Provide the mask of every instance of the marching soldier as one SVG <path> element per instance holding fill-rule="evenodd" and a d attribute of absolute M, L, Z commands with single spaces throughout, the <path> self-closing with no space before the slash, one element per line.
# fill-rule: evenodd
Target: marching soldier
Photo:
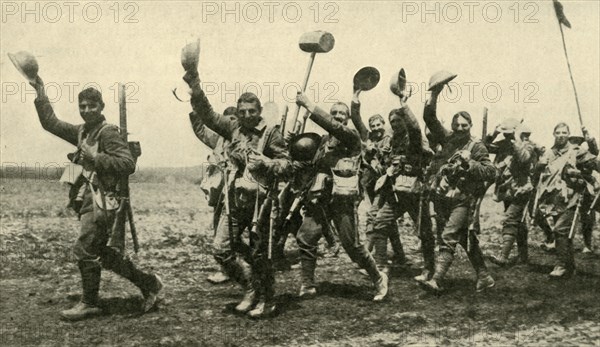
<path fill-rule="evenodd" d="M 198 139 L 213 151 L 208 157 L 208 161 L 209 165 L 204 176 L 201 184 L 201 188 L 205 194 L 209 206 L 213 207 L 213 228 L 215 234 L 223 207 L 222 189 L 224 180 L 223 175 L 223 168 L 226 164 L 224 149 L 225 139 L 205 126 L 201 118 L 197 117 L 193 111 L 189 116 L 193 131 Z M 214 284 L 219 284 L 229 281 L 229 277 L 225 274 L 223 268 L 208 277 L 207 281 Z M 236 117 L 236 107 L 228 107 L 223 111 L 223 116 Z"/>
<path fill-rule="evenodd" d="M 361 185 L 366 192 L 371 206 L 367 213 L 366 224 L 366 246 L 370 253 L 373 249 L 374 243 L 374 233 L 375 217 L 380 207 L 380 202 L 375 190 L 375 184 L 378 178 L 386 172 L 383 164 L 387 156 L 391 147 L 391 134 L 384 129 L 385 122 L 384 118 L 378 114 L 374 115 L 369 118 L 368 123 L 370 129 L 368 130 L 362 120 L 360 112 L 360 102 L 359 97 L 361 90 L 357 89 L 354 93 L 351 105 L 351 119 L 356 129 L 358 130 L 363 142 L 363 164 L 364 168 L 361 171 Z M 394 261 L 398 264 L 406 264 L 406 260 L 397 226 L 394 232 L 390 232 L 388 235 L 395 254 Z"/>
<path fill-rule="evenodd" d="M 274 276 L 271 262 L 267 255 L 270 241 L 267 220 L 255 220 L 255 214 L 269 192 L 265 192 L 268 183 L 276 177 L 288 174 L 290 169 L 290 161 L 283 137 L 276 127 L 268 127 L 261 115 L 262 107 L 259 99 L 253 93 L 245 93 L 240 96 L 237 103 L 238 119 L 232 119 L 216 113 L 201 88 L 197 66 L 189 64 L 184 60 L 183 65 L 186 70 L 184 78 L 192 90 L 191 102 L 195 115 L 203 121 L 205 125 L 229 142 L 225 149 L 231 168 L 231 175 L 226 174 L 225 187 L 227 213 L 222 215 L 218 225 L 214 245 L 215 257 L 230 277 L 237 281 L 244 289 L 244 299 L 235 307 L 236 311 L 258 318 L 271 314 L 276 309 L 273 302 L 274 292 Z M 256 228 L 256 233 L 251 233 L 251 254 L 245 254 L 250 264 L 239 253 L 244 253 L 240 244 L 239 235 L 242 230 Z"/>
<path fill-rule="evenodd" d="M 583 213 L 581 216 L 581 227 L 584 243 L 584 247 L 582 253 L 593 253 L 592 235 L 595 222 L 596 211 L 591 211 L 588 213 Z M 582 131 L 584 139 L 588 146 L 588 150 L 590 154 L 597 156 L 600 152 L 596 139 L 590 135 L 588 130 L 584 127 L 582 127 Z M 589 211 L 595 197 L 593 194 L 588 194 L 586 189 L 582 204 L 583 211 Z"/>
<path fill-rule="evenodd" d="M 101 92 L 93 88 L 85 89 L 78 94 L 79 112 L 85 124 L 75 125 L 59 120 L 56 116 L 49 100 L 44 91 L 44 83 L 38 75 L 30 84 L 34 87 L 37 93 L 35 104 L 39 119 L 44 129 L 77 147 L 77 151 L 70 156 L 71 162 L 83 166 L 83 172 L 77 177 L 73 177 L 70 193 L 70 206 L 78 213 L 81 224 L 80 232 L 73 249 L 81 275 L 83 294 L 80 302 L 72 308 L 61 312 L 62 319 L 74 321 L 101 314 L 102 310 L 99 306 L 99 291 L 102 268 L 109 269 L 132 282 L 140 289 L 144 297 L 143 311 L 147 312 L 156 304 L 157 296 L 163 286 L 160 278 L 156 275 L 147 273 L 139 269 L 120 251 L 107 245 L 116 214 L 118 184 L 121 179 L 133 173 L 135 169 L 135 164 L 127 143 L 122 138 L 117 127 L 106 123 L 105 117 L 102 113 L 104 106 Z"/>
<path fill-rule="evenodd" d="M 541 182 L 538 193 L 539 199 L 538 207 L 540 216 L 553 232 L 556 245 L 557 259 L 554 269 L 549 275 L 553 279 L 568 278 L 575 274 L 575 266 L 572 241 L 573 233 L 582 212 L 582 201 L 587 189 L 589 194 L 593 196 L 593 188 L 599 186 L 591 175 L 591 171 L 596 169 L 596 157 L 583 149 L 574 141 L 570 142 L 570 130 L 567 124 L 560 123 L 555 126 L 553 133 L 555 138 L 554 146 L 541 157 L 537 170 L 542 171 L 540 178 Z"/>
<path fill-rule="evenodd" d="M 349 128 L 347 124 L 350 114 L 348 107 L 343 102 L 332 105 L 330 114 L 318 107 L 302 93 L 298 93 L 296 103 L 310 111 L 310 118 L 330 134 L 324 136 L 314 161 L 317 173 L 313 180 L 305 206 L 306 212 L 297 236 L 297 240 L 301 255 L 302 284 L 299 297 L 307 297 L 316 295 L 314 275 L 316 264 L 318 242 L 324 230 L 332 220 L 342 245 L 351 259 L 367 271 L 376 288 L 376 294 L 373 301 L 382 301 L 388 292 L 388 276 L 379 270 L 373 258 L 359 239 L 356 217 L 357 200 L 360 196 L 359 175 L 361 140 L 357 131 Z"/>
<path fill-rule="evenodd" d="M 442 290 L 441 283 L 453 261 L 456 247 L 459 243 L 466 251 L 469 259 L 477 274 L 476 290 L 481 291 L 494 286 L 495 282 L 489 273 L 484 261 L 483 255 L 472 227 L 477 221 L 477 199 L 483 196 L 486 182 L 495 179 L 495 169 L 489 158 L 488 152 L 484 145 L 471 136 L 472 118 L 467 112 L 462 111 L 454 115 L 452 119 L 452 131 L 446 130 L 436 116 L 437 99 L 445 84 L 453 77 L 435 74 L 430 82 L 431 97 L 426 102 L 423 116 L 426 124 L 434 137 L 439 140 L 442 147 L 440 151 L 435 155 L 429 168 L 431 174 L 435 175 L 433 180 L 435 193 L 433 198 L 436 212 L 446 221 L 442 234 L 442 243 L 439 248 L 439 253 L 435 268 L 435 272 L 429 281 L 419 281 L 428 289 L 438 292 Z"/>
<path fill-rule="evenodd" d="M 393 133 L 389 146 L 384 148 L 386 173 L 377 182 L 375 190 L 379 195 L 379 208 L 375 215 L 374 236 L 375 256 L 378 266 L 383 267 L 384 271 L 387 267 L 387 239 L 392 234 L 397 233 L 396 220 L 403 215 L 408 212 L 417 228 L 418 235 L 422 242 L 421 246 L 424 262 L 423 273 L 415 279 L 420 280 L 428 280 L 434 272 L 435 258 L 434 253 L 435 243 L 428 209 L 423 204 L 423 183 L 421 179 L 424 175 L 423 171 L 431 154 L 429 150 L 424 144 L 420 127 L 416 118 L 406 103 L 407 96 L 401 95 L 400 100 L 401 108 L 391 111 L 389 118 Z"/>
<path fill-rule="evenodd" d="M 517 120 L 510 118 L 498 125 L 493 133 L 483 140 L 489 152 L 495 154 L 494 164 L 497 170 L 497 177 L 495 183 L 495 192 L 496 200 L 504 202 L 505 214 L 502 232 L 503 242 L 501 251 L 499 256 L 489 258 L 494 263 L 501 266 L 506 266 L 514 262 L 508 258 L 516 241 L 518 255 L 515 261 L 524 265 L 528 260 L 528 231 L 524 219 L 525 214 L 534 192 L 531 176 L 537 160 L 536 145 L 529 140 L 530 130 Z M 505 138 L 497 142 L 493 142 L 501 132 Z"/>

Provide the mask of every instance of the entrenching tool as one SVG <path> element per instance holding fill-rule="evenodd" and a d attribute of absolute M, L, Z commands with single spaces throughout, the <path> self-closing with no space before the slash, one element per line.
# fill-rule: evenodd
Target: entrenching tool
<path fill-rule="evenodd" d="M 311 53 L 307 69 L 304 78 L 302 86 L 302 93 L 306 90 L 313 63 L 317 53 L 326 53 L 332 50 L 334 46 L 335 40 L 332 34 L 324 31 L 314 31 L 305 33 L 300 37 L 299 44 L 300 49 L 305 52 Z M 293 121 L 294 126 L 296 126 L 300 110 L 300 106 L 297 106 Z"/>

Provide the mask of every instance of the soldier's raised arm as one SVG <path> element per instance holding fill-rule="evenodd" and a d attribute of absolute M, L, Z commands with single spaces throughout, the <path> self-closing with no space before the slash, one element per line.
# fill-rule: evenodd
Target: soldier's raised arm
<path fill-rule="evenodd" d="M 317 106 L 311 101 L 308 99 L 304 93 L 298 92 L 296 103 L 300 106 L 304 107 L 311 113 L 310 118 L 312 120 L 318 125 L 335 137 L 349 149 L 361 149 L 361 141 L 360 136 L 357 131 L 346 126 L 339 122 L 335 121 L 331 115 L 324 110 Z"/>
<path fill-rule="evenodd" d="M 199 120 L 202 120 L 206 126 L 221 136 L 228 140 L 231 140 L 231 135 L 237 121 L 224 116 L 214 111 L 214 110 L 204 92 L 201 88 L 199 75 L 197 70 L 190 70 L 183 77 L 184 81 L 188 84 L 192 92 L 190 103 L 195 114 L 194 118 L 197 116 Z"/>
<path fill-rule="evenodd" d="M 445 128 L 437 117 L 437 101 L 439 94 L 442 91 L 443 85 L 432 91 L 430 98 L 426 102 L 424 108 L 423 118 L 425 123 L 427 127 L 435 138 L 439 139 L 439 143 L 444 143 L 446 138 L 446 137 L 450 135 L 450 131 Z"/>
<path fill-rule="evenodd" d="M 590 135 L 588 130 L 583 126 L 582 127 L 582 132 L 586 142 L 587 142 L 589 152 L 594 155 L 598 155 L 600 152 L 596 139 Z"/>
<path fill-rule="evenodd" d="M 75 125 L 61 120 L 57 118 L 50 102 L 44 90 L 44 83 L 38 75 L 36 81 L 30 84 L 34 87 L 37 93 L 37 96 L 34 102 L 41 125 L 47 131 L 76 146 L 78 145 L 78 135 L 82 126 L 83 125 Z"/>
<path fill-rule="evenodd" d="M 360 102 L 359 97 L 361 90 L 354 91 L 353 97 L 351 102 L 351 106 L 350 117 L 352 122 L 359 133 L 362 141 L 367 141 L 368 139 L 369 131 L 363 121 L 361 117 L 360 110 Z"/>
<path fill-rule="evenodd" d="M 199 140 L 206 145 L 211 149 L 215 149 L 221 136 L 206 126 L 202 118 L 193 110 L 189 115 L 190 120 L 194 133 Z"/>

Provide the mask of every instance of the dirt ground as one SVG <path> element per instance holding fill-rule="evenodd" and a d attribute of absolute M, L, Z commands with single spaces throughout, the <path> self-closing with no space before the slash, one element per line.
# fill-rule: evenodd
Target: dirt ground
<path fill-rule="evenodd" d="M 232 283 L 214 286 L 204 280 L 218 267 L 210 255 L 211 227 L 211 212 L 197 186 L 189 184 L 132 183 L 132 200 L 142 250 L 134 259 L 145 269 L 159 273 L 166 285 L 159 308 L 147 314 L 140 314 L 141 294 L 134 286 L 109 272 L 103 272 L 101 293 L 104 315 L 75 323 L 62 322 L 58 312 L 75 304 L 80 298 L 80 278 L 69 249 L 79 230 L 76 216 L 66 209 L 66 188 L 53 181 L 6 179 L 1 182 L 0 243 L 0 345 L 37 345 L 216 346 L 307 345 L 330 346 L 468 345 L 600 345 L 600 254 L 584 255 L 578 252 L 576 258 L 578 274 L 570 280 L 555 282 L 548 279 L 553 263 L 553 255 L 540 251 L 541 232 L 535 228 L 530 233 L 530 265 L 503 269 L 490 265 L 490 270 L 496 280 L 496 287 L 484 293 L 474 293 L 475 277 L 464 252 L 460 251 L 457 260 L 449 272 L 446 293 L 438 297 L 425 293 L 412 280 L 420 263 L 419 244 L 410 227 L 403 228 L 402 240 L 415 269 L 394 272 L 390 282 L 390 294 L 386 301 L 376 304 L 371 301 L 373 290 L 369 282 L 343 252 L 336 258 L 321 258 L 317 270 L 318 296 L 311 300 L 300 301 L 296 296 L 299 286 L 299 270 L 276 273 L 278 312 L 273 318 L 257 321 L 234 314 L 232 308 L 241 297 L 241 290 Z M 484 253 L 490 254 L 499 251 L 502 206 L 486 198 L 482 210 L 483 233 L 480 238 Z M 288 252 L 292 260 L 297 253 L 294 240 L 290 239 Z M 594 232 L 594 244 L 600 245 L 599 229 Z M 581 250 L 581 236 L 577 235 L 574 248 Z"/>

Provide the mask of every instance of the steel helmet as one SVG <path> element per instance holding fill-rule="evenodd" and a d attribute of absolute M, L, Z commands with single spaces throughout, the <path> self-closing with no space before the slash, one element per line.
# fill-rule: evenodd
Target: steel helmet
<path fill-rule="evenodd" d="M 428 91 L 430 91 L 440 85 L 444 85 L 448 83 L 458 76 L 456 75 L 458 74 L 453 74 L 447 71 L 443 70 L 432 75 L 429 81 L 429 86 Z"/>
<path fill-rule="evenodd" d="M 36 59 L 31 53 L 25 51 L 21 51 L 14 54 L 8 53 L 9 58 L 17 69 L 29 82 L 34 83 L 38 75 L 39 67 L 38 63 Z"/>
<path fill-rule="evenodd" d="M 290 155 L 293 160 L 300 161 L 308 161 L 313 159 L 316 153 L 320 146 L 321 142 L 321 136 L 315 133 L 303 133 L 292 138 L 290 142 Z"/>

